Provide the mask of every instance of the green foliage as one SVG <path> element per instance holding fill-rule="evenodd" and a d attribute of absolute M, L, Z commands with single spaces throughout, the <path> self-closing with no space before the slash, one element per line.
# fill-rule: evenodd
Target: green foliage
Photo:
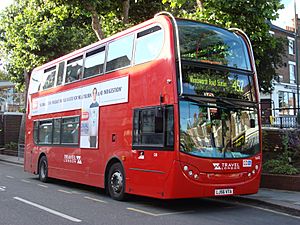
<path fill-rule="evenodd" d="M 291 175 L 298 174 L 299 172 L 297 168 L 296 168 L 292 165 L 285 161 L 281 159 L 272 159 L 263 164 L 263 170 L 266 172 L 276 174 L 280 174 Z"/>
<path fill-rule="evenodd" d="M 277 159 L 273 159 L 269 160 L 263 164 L 263 169 L 265 172 L 277 174 L 284 174 L 289 175 L 298 174 L 299 172 L 300 171 L 291 164 L 293 153 L 289 148 L 289 133 L 286 133 L 283 138 L 282 140 L 283 148 L 283 153 L 279 155 Z"/>
<path fill-rule="evenodd" d="M 9 76 L 8 76 L 7 72 L 0 70 L 0 82 L 2 79 L 2 81 L 6 80 L 7 82 L 9 80 Z"/>
<path fill-rule="evenodd" d="M 122 20 L 119 18 L 117 16 L 114 12 L 111 12 L 104 16 L 102 16 L 102 27 L 105 34 L 105 36 L 110 36 L 132 26 L 134 25 L 130 23 L 128 24 L 124 24 Z"/>
<path fill-rule="evenodd" d="M 9 143 L 4 145 L 4 147 L 5 149 L 16 150 L 18 149 L 18 143 L 12 142 Z"/>
<path fill-rule="evenodd" d="M 171 11 L 175 16 L 198 20 L 215 24 L 225 27 L 239 27 L 249 35 L 253 45 L 260 86 L 263 91 L 270 91 L 272 87 L 271 81 L 275 74 L 275 67 L 280 66 L 283 50 L 283 42 L 269 35 L 269 26 L 265 21 L 276 19 L 278 10 L 283 7 L 279 0 L 255 0 L 251 1 L 245 0 L 199 0 L 195 1 L 181 0 L 130 0 L 129 23 L 123 24 L 123 0 L 111 1 L 102 1 L 88 0 L 84 1 L 74 0 L 16 0 L 14 4 L 0 13 L 0 44 L 1 52 L 8 57 L 6 68 L 13 82 L 17 83 L 18 87 L 22 89 L 24 82 L 24 71 L 30 72 L 33 68 L 53 59 L 96 41 L 95 29 L 91 25 L 96 16 L 99 20 L 104 36 L 109 36 L 126 28 L 150 18 L 159 11 Z"/>
<path fill-rule="evenodd" d="M 64 5 L 58 5 L 49 1 L 31 0 L 24 1 L 18 0 L 15 3 L 2 12 L 0 16 L 0 44 L 3 54 L 5 54 L 9 63 L 6 68 L 13 82 L 19 85 L 16 87 L 22 90 L 24 82 L 24 71 L 30 71 L 35 67 L 40 65 L 48 61 L 63 55 L 75 49 L 82 47 L 95 41 L 96 39 L 92 31 L 89 18 L 81 14 L 78 8 Z"/>
<path fill-rule="evenodd" d="M 199 0 L 195 1 L 181 0 L 162 0 L 162 2 L 166 4 L 176 16 L 203 21 L 221 26 L 226 28 L 235 27 L 242 29 L 249 37 L 251 41 L 255 57 L 260 87 L 263 92 L 268 92 L 272 91 L 272 80 L 276 75 L 275 69 L 282 65 L 282 56 L 285 54 L 284 41 L 274 37 L 269 34 L 269 24 L 265 21 L 275 20 L 278 16 L 277 10 L 284 8 L 283 7 L 279 0 L 255 0 L 251 1 L 245 0 Z"/>

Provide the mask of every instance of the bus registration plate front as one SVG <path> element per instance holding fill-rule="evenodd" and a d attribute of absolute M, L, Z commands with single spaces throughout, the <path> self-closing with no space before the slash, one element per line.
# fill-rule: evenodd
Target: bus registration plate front
<path fill-rule="evenodd" d="M 233 189 L 215 189 L 215 196 L 218 196 L 231 195 L 233 194 Z"/>

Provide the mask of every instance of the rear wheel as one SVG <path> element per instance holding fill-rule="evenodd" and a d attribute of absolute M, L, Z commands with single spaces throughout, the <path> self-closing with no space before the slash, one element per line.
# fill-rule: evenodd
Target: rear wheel
<path fill-rule="evenodd" d="M 48 165 L 46 156 L 42 156 L 40 159 L 39 164 L 39 177 L 40 181 L 45 182 L 49 181 L 48 180 Z"/>
<path fill-rule="evenodd" d="M 109 194 L 113 199 L 121 201 L 122 200 L 124 200 L 125 194 L 125 179 L 124 170 L 121 164 L 122 163 L 116 163 L 112 165 L 109 170 L 107 182 L 107 186 Z"/>

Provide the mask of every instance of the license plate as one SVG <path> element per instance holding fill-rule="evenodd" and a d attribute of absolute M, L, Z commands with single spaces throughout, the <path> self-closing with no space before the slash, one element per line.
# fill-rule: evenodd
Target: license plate
<path fill-rule="evenodd" d="M 218 196 L 231 195 L 233 194 L 233 189 L 215 189 L 215 196 Z"/>

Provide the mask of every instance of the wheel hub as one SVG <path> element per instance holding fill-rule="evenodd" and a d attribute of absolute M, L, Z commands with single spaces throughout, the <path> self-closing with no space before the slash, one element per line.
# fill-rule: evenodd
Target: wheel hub
<path fill-rule="evenodd" d="M 118 171 L 117 171 L 113 173 L 111 177 L 110 182 L 112 188 L 114 192 L 119 193 L 120 193 L 123 187 L 123 179 L 122 174 Z"/>

